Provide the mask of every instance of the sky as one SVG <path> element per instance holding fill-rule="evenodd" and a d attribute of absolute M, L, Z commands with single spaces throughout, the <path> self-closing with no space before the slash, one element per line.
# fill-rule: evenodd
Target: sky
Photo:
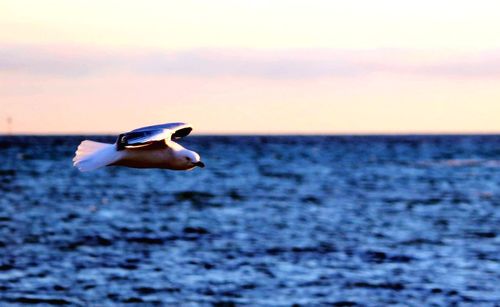
<path fill-rule="evenodd" d="M 191 123 L 199 134 L 323 134 L 436 133 L 500 133 L 500 1 L 425 1 L 380 0 L 376 1 L 260 1 L 189 1 L 108 1 L 0 0 L 0 133 L 58 134 L 79 133 L 116 133 L 151 124 L 181 121 Z"/>

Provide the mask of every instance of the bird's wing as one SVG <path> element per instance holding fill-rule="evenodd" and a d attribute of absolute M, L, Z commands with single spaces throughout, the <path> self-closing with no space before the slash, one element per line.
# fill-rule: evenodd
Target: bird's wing
<path fill-rule="evenodd" d="M 120 134 L 117 140 L 117 149 L 120 150 L 127 148 L 133 148 L 146 146 L 160 142 L 165 145 L 167 145 L 169 141 L 179 139 L 188 136 L 192 130 L 192 126 L 185 123 L 169 123 L 165 124 L 157 125 L 139 128 L 126 133 Z"/>

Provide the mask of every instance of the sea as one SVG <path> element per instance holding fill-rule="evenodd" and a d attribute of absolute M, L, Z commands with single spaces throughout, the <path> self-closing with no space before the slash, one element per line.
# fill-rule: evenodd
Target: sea
<path fill-rule="evenodd" d="M 114 143 L 114 136 L 74 136 L 0 136 L 0 306 L 20 306 L 24 304 L 86 306 L 500 306 L 500 135 L 290 136 L 191 136 L 179 141 L 182 145 L 199 153 L 207 167 L 186 172 L 112 167 L 82 174 L 72 166 L 72 158 L 78 144 L 85 139 Z"/>

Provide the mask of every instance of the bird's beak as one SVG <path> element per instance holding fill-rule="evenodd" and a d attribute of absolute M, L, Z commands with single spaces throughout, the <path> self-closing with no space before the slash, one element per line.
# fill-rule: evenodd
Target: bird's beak
<path fill-rule="evenodd" d="M 194 165 L 200 167 L 200 168 L 204 168 L 205 166 L 205 164 L 203 162 L 199 161 L 195 163 L 194 164 Z"/>

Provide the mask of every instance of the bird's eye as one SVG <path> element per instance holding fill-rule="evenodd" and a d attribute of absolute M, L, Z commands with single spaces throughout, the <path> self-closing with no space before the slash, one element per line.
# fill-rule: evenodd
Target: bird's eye
<path fill-rule="evenodd" d="M 188 161 L 190 161 L 192 160 L 188 157 L 186 157 L 184 158 Z"/>

